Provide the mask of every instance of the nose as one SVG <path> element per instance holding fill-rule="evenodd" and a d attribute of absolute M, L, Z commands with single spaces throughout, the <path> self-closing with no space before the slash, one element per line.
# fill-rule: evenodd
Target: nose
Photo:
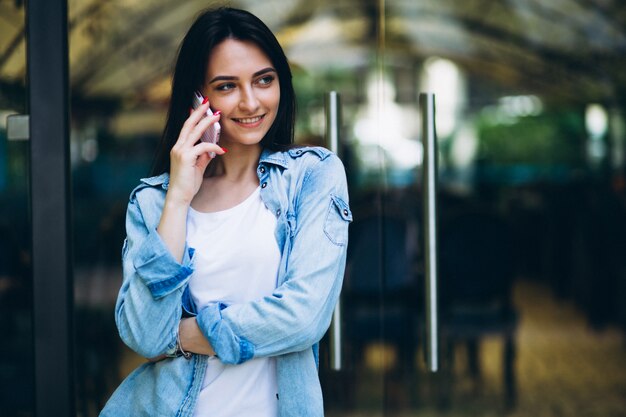
<path fill-rule="evenodd" d="M 254 90 L 251 86 L 250 86 L 242 91 L 241 99 L 239 105 L 240 109 L 250 114 L 254 114 L 259 107 L 259 102 Z"/>

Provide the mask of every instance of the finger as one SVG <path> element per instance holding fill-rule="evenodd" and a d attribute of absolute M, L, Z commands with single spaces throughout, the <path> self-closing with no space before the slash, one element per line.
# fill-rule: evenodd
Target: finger
<path fill-rule="evenodd" d="M 183 124 L 177 141 L 175 145 L 180 144 L 187 143 L 189 135 L 198 124 L 200 122 L 204 120 L 206 113 L 209 108 L 209 101 L 199 106 L 194 110 L 190 111 L 190 115 L 187 119 Z"/>
<path fill-rule="evenodd" d="M 193 150 L 193 154 L 198 158 L 203 154 L 207 154 L 213 152 L 218 155 L 223 155 L 228 151 L 224 148 L 223 148 L 216 144 L 204 142 L 200 142 L 192 148 Z"/>
<path fill-rule="evenodd" d="M 202 120 L 208 109 L 208 100 L 207 102 L 197 107 L 196 109 L 190 108 L 190 113 L 188 118 L 184 122 L 182 127 L 178 138 L 180 142 L 185 142 L 187 136 L 192 129 L 196 126 L 198 122 Z"/>
<path fill-rule="evenodd" d="M 176 160 L 178 164 L 182 164 L 184 166 L 197 166 L 199 157 L 203 154 L 212 154 L 211 158 L 216 155 L 222 155 L 228 151 L 216 144 L 205 142 L 199 142 L 194 145 L 195 146 L 187 147 L 183 145 L 172 149 L 171 154 L 172 161 Z"/>
<path fill-rule="evenodd" d="M 219 121 L 220 117 L 219 113 L 216 115 L 206 117 L 197 123 L 193 128 L 187 135 L 187 138 L 184 143 L 185 145 L 188 144 L 191 146 L 195 145 L 200 139 L 203 134 L 207 131 L 211 125 Z"/>
<path fill-rule="evenodd" d="M 208 165 L 211 161 L 214 158 L 210 155 L 216 155 L 214 154 L 203 153 L 197 158 L 196 162 L 196 166 L 203 172 L 205 171 Z"/>
<path fill-rule="evenodd" d="M 181 131 L 179 142 L 180 146 L 184 146 L 186 144 L 193 146 L 210 125 L 220 119 L 214 115 L 212 116 L 206 116 L 206 113 L 200 113 L 201 117 L 200 119 L 196 121 L 195 114 L 190 117 Z M 195 121 L 195 125 L 191 123 Z"/>

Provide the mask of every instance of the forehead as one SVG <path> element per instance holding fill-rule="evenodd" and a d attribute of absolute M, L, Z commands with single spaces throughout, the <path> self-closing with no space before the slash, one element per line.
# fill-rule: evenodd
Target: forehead
<path fill-rule="evenodd" d="M 269 58 L 255 43 L 233 39 L 226 39 L 215 47 L 209 56 L 207 71 L 207 78 L 213 77 L 219 75 L 227 75 L 240 76 L 250 75 L 261 69 L 273 66 Z"/>

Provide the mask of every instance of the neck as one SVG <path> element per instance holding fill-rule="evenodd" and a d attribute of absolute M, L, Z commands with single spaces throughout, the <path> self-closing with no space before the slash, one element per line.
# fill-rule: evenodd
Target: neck
<path fill-rule="evenodd" d="M 205 176 L 214 177 L 220 177 L 229 182 L 239 182 L 249 180 L 252 176 L 257 182 L 256 168 L 263 148 L 259 145 L 227 144 L 228 153 L 215 158 L 209 166 Z"/>

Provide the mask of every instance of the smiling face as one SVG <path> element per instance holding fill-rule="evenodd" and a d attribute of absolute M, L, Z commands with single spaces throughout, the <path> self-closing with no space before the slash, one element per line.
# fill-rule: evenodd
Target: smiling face
<path fill-rule="evenodd" d="M 220 145 L 227 147 L 237 144 L 248 145 L 258 145 L 272 125 L 276 117 L 280 100 L 280 87 L 277 73 L 267 55 L 254 43 L 232 39 L 226 39 L 215 47 L 209 57 L 203 93 L 209 98 L 212 111 L 221 111 L 220 123 L 222 128 L 221 132 Z"/>

